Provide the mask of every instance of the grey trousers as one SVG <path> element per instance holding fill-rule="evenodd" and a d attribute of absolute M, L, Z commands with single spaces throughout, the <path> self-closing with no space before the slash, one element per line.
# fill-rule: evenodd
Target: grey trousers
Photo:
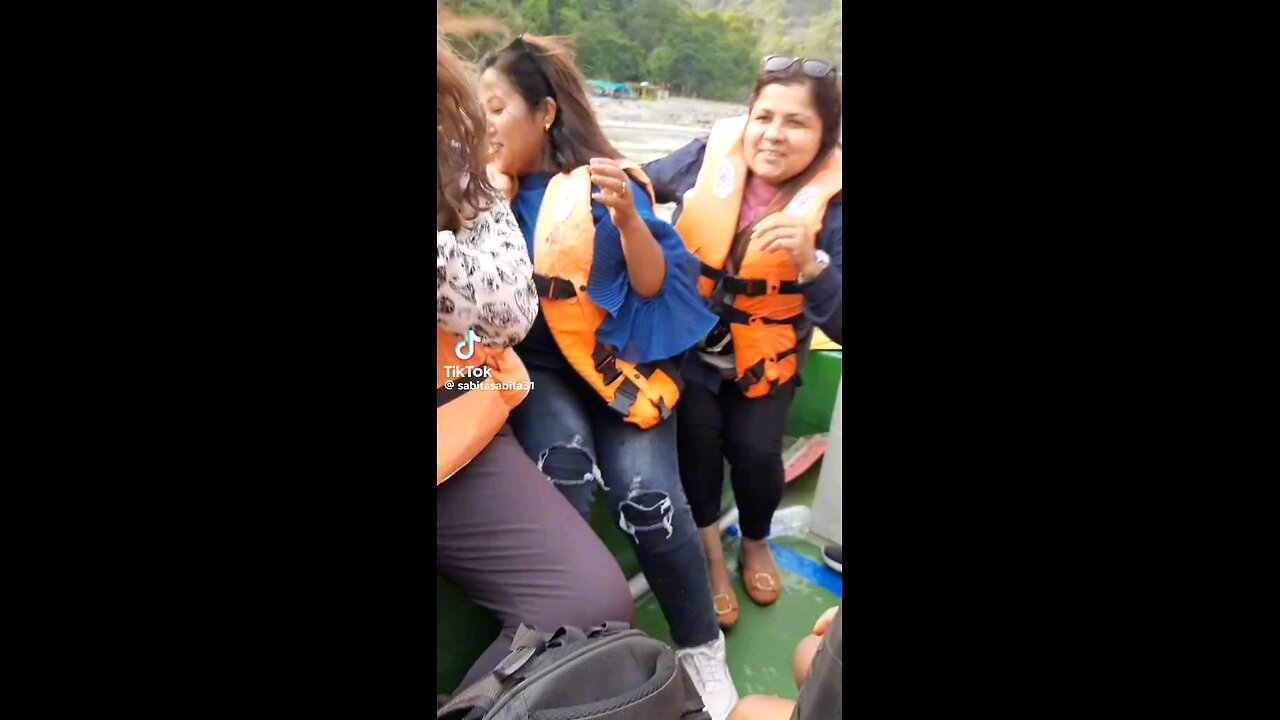
<path fill-rule="evenodd" d="M 508 426 L 504 426 L 488 447 L 465 468 L 437 487 L 436 555 L 438 571 L 478 605 L 497 615 L 503 630 L 471 668 L 460 687 L 466 687 L 492 670 L 507 654 L 516 630 L 522 622 L 547 633 L 564 624 L 586 628 L 609 620 L 634 624 L 634 604 L 625 578 L 616 561 L 590 527 L 522 449 Z"/>

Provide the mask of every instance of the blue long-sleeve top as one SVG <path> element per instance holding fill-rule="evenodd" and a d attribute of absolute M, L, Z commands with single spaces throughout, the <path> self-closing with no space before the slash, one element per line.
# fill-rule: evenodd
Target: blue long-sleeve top
<path fill-rule="evenodd" d="M 710 332 L 718 319 L 706 308 L 696 289 L 700 268 L 699 259 L 687 250 L 672 226 L 654 215 L 651 201 L 640 187 L 631 193 L 638 214 L 661 247 L 666 266 L 662 287 L 654 297 L 642 298 L 631 289 L 619 231 L 612 221 L 606 207 L 595 201 L 591 203 L 595 232 L 592 265 L 587 284 L 588 298 L 608 314 L 596 331 L 597 341 L 615 346 L 617 358 L 630 362 L 651 362 L 680 356 Z M 519 178 L 518 193 L 511 204 L 532 260 L 537 218 L 552 173 L 538 173 Z M 551 369 L 565 369 L 569 367 L 552 336 L 543 314 L 539 313 L 530 332 L 516 350 L 526 364 Z M 599 188 L 593 185 L 591 194 L 600 193 Z"/>
<path fill-rule="evenodd" d="M 810 282 L 801 286 L 806 316 L 834 341 L 843 344 L 842 327 L 842 191 L 829 200 L 816 241 L 816 248 L 825 251 L 830 257 L 830 266 Z M 658 203 L 678 202 L 673 224 L 683 210 L 683 196 L 695 185 L 706 151 L 706 138 L 693 141 L 665 157 L 643 165 L 642 169 L 651 180 Z M 692 354 L 684 364 L 686 380 L 698 380 L 710 387 L 718 387 L 721 379 L 718 372 Z M 797 358 L 800 365 L 806 360 L 810 331 L 799 338 Z"/>

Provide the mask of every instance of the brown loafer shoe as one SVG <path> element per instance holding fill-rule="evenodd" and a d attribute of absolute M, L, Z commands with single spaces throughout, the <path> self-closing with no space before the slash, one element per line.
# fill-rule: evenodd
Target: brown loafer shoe
<path fill-rule="evenodd" d="M 749 597 L 756 603 L 760 605 L 768 605 L 776 602 L 781 590 L 780 574 L 775 564 L 772 568 L 748 567 L 740 554 L 739 561 L 740 569 L 744 586 Z"/>
<path fill-rule="evenodd" d="M 731 592 L 713 595 L 713 605 L 720 628 L 727 630 L 735 626 L 739 618 L 739 606 L 735 593 Z"/>

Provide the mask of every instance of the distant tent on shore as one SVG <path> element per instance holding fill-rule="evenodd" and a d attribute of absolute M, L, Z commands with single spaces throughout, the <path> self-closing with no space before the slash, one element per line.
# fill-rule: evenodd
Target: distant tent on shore
<path fill-rule="evenodd" d="M 586 83 L 591 93 L 598 96 L 615 97 L 631 97 L 631 90 L 624 84 L 599 80 L 587 80 Z"/>

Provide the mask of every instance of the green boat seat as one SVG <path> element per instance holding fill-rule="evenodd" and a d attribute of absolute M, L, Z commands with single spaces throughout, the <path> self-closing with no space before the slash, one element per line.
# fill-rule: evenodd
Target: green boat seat
<path fill-rule="evenodd" d="M 801 374 L 802 383 L 798 388 L 789 414 L 786 435 L 794 437 L 800 437 L 829 431 L 834 410 L 835 401 L 842 374 L 842 351 L 812 351 Z"/>

